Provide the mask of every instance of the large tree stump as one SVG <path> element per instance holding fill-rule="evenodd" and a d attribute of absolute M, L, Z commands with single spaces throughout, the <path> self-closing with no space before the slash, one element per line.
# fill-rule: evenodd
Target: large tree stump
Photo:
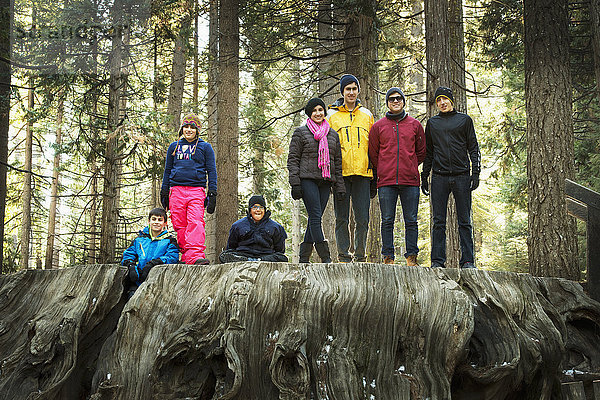
<path fill-rule="evenodd" d="M 387 399 L 560 399 L 560 381 L 597 378 L 600 367 L 600 304 L 588 298 L 577 283 L 559 279 L 535 278 L 527 274 L 395 266 L 376 264 L 299 264 L 251 262 L 208 266 L 173 265 L 154 267 L 148 279 L 124 307 L 115 330 L 98 351 L 110 327 L 116 327 L 109 310 L 119 310 L 120 283 L 124 270 L 116 266 L 88 266 L 55 271 L 30 271 L 0 278 L 0 398 L 164 399 Z M 98 358 L 93 381 L 89 361 Z M 65 387 L 76 382 L 80 390 L 68 392 Z M 96 341 L 89 340 L 90 330 L 99 330 Z M 69 314 L 71 324 L 61 323 Z"/>

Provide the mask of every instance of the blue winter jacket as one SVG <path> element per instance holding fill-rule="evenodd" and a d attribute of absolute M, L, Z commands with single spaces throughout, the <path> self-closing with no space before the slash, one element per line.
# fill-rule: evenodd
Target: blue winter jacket
<path fill-rule="evenodd" d="M 165 264 L 173 264 L 179 262 L 179 249 L 176 240 L 169 233 L 167 228 L 153 240 L 150 235 L 148 225 L 139 232 L 137 236 L 133 241 L 130 247 L 124 251 L 121 265 L 124 265 L 127 260 L 137 261 L 136 269 L 138 274 L 138 281 L 134 283 L 139 284 L 139 277 L 142 270 L 148 261 L 158 258 Z"/>
<path fill-rule="evenodd" d="M 287 235 L 282 225 L 270 219 L 271 211 L 266 211 L 262 219 L 257 222 L 250 215 L 235 222 L 230 229 L 227 245 L 227 250 L 234 250 L 258 257 L 278 252 L 285 253 L 285 241 Z"/>
<path fill-rule="evenodd" d="M 170 187 L 177 186 L 205 187 L 212 192 L 217 192 L 217 176 L 215 156 L 212 146 L 208 143 L 199 138 L 190 143 L 184 138 L 182 138 L 175 142 L 171 143 L 167 151 L 165 166 L 162 182 L 161 191 L 168 192 Z"/>

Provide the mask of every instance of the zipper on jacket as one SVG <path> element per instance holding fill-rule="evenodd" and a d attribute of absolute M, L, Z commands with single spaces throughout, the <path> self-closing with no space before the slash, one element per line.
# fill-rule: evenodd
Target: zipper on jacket
<path fill-rule="evenodd" d="M 357 127 L 357 132 L 358 142 L 358 146 L 356 147 L 360 148 L 360 129 L 361 128 Z"/>
<path fill-rule="evenodd" d="M 146 257 L 145 252 L 143 248 L 142 243 L 139 243 L 141 251 L 142 251 L 142 254 L 144 258 Z"/>
<path fill-rule="evenodd" d="M 398 185 L 399 179 L 398 180 L 399 166 L 399 144 L 400 146 L 399 139 L 399 127 L 398 129 L 399 123 L 400 122 L 396 121 L 396 130 L 395 128 L 396 133 L 397 145 L 396 170 L 396 185 Z"/>
<path fill-rule="evenodd" d="M 347 139 L 348 143 L 350 143 L 349 132 L 348 127 L 346 127 L 346 131 Z"/>

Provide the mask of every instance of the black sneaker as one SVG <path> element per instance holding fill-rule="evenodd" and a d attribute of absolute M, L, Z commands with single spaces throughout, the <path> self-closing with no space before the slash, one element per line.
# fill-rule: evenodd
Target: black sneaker
<path fill-rule="evenodd" d="M 465 262 L 461 267 L 463 269 L 477 269 L 475 265 L 473 263 L 469 262 Z"/>
<path fill-rule="evenodd" d="M 200 258 L 193 263 L 196 265 L 209 265 L 210 261 L 208 259 Z"/>
<path fill-rule="evenodd" d="M 445 266 L 441 264 L 437 263 L 432 263 L 431 268 L 445 268 Z"/>
<path fill-rule="evenodd" d="M 219 260 L 223 263 L 227 263 L 242 262 L 248 261 L 248 258 L 243 256 L 238 255 L 234 253 L 228 252 L 224 253 L 223 253 L 219 256 Z"/>

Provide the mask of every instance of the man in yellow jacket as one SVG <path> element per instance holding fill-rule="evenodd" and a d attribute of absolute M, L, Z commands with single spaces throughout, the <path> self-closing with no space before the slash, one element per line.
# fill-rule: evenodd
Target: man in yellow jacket
<path fill-rule="evenodd" d="M 370 194 L 370 182 L 373 177 L 373 172 L 370 167 L 368 153 L 368 141 L 370 129 L 374 122 L 373 114 L 359 103 L 358 96 L 361 90 L 358 80 L 354 75 L 346 74 L 340 78 L 340 90 L 343 97 L 339 99 L 333 104 L 329 106 L 328 117 L 330 126 L 337 131 L 341 142 L 342 158 L 342 171 L 346 188 L 346 195 L 336 198 L 334 205 L 336 220 L 336 227 L 335 231 L 338 251 L 338 258 L 340 262 L 351 262 L 353 259 L 350 253 L 349 216 L 350 200 L 351 198 L 356 225 L 354 237 L 354 261 L 361 262 L 366 261 L 365 252 L 369 220 Z"/>

